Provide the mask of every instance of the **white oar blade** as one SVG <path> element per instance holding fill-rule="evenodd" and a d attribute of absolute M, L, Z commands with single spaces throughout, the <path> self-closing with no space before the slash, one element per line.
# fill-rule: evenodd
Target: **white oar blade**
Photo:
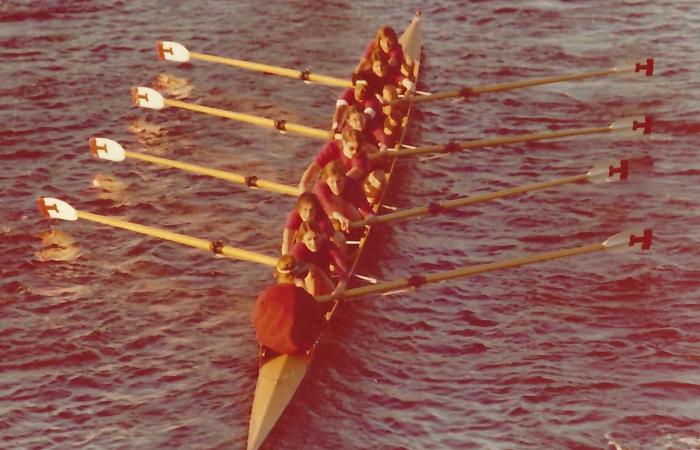
<path fill-rule="evenodd" d="M 49 218 L 71 221 L 76 221 L 78 218 L 76 211 L 71 205 L 59 199 L 47 197 L 40 197 L 37 201 L 38 206 L 42 216 Z"/>
<path fill-rule="evenodd" d="M 598 163 L 592 167 L 587 174 L 591 183 L 598 184 L 606 183 L 623 180 L 627 180 L 629 176 L 629 160 L 607 160 Z"/>
<path fill-rule="evenodd" d="M 651 247 L 653 236 L 652 229 L 633 229 L 621 232 L 610 237 L 603 243 L 605 250 L 614 252 L 615 253 L 623 253 L 641 250 L 647 250 Z"/>
<path fill-rule="evenodd" d="M 190 58 L 190 53 L 184 46 L 176 42 L 168 41 L 158 41 L 156 45 L 159 60 L 165 60 L 177 62 L 187 62 Z"/>
<path fill-rule="evenodd" d="M 92 155 L 99 159 L 119 162 L 125 160 L 125 152 L 122 146 L 115 141 L 106 138 L 96 137 L 91 137 L 89 142 Z"/>
<path fill-rule="evenodd" d="M 652 133 L 652 126 L 653 124 L 652 117 L 647 115 L 648 116 L 636 116 L 620 119 L 610 125 L 611 130 L 617 132 L 628 132 L 640 135 L 648 135 Z"/>
<path fill-rule="evenodd" d="M 154 89 L 146 87 L 135 87 L 131 89 L 132 101 L 134 106 L 138 106 L 151 109 L 162 109 L 164 106 L 164 99 L 162 95 Z"/>

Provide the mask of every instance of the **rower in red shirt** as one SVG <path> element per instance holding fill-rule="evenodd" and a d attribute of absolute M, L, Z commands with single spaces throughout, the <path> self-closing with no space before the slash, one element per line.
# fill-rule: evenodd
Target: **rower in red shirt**
<path fill-rule="evenodd" d="M 373 51 L 377 49 L 385 55 L 388 65 L 388 72 L 391 77 L 401 74 L 401 67 L 405 60 L 403 50 L 398 40 L 397 34 L 393 28 L 388 26 L 383 26 L 378 30 L 375 38 L 369 43 L 361 60 L 358 64 L 354 72 L 358 73 L 370 68 L 370 58 Z"/>
<path fill-rule="evenodd" d="M 301 178 L 299 185 L 299 189 L 303 192 L 310 191 L 317 180 L 322 169 L 328 163 L 335 160 L 341 161 L 346 170 L 346 175 L 357 180 L 362 179 L 368 172 L 368 161 L 367 154 L 362 150 L 363 146 L 363 137 L 360 131 L 350 127 L 344 127 L 342 133 L 342 141 L 332 140 L 325 145 L 306 169 Z"/>
<path fill-rule="evenodd" d="M 344 231 L 348 231 L 350 222 L 365 219 L 367 224 L 371 224 L 375 215 L 363 192 L 362 185 L 353 178 L 346 176 L 344 167 L 340 161 L 336 160 L 327 164 L 323 169 L 320 180 L 315 184 L 314 191 L 329 218 L 337 220 Z"/>
<path fill-rule="evenodd" d="M 376 126 L 371 130 L 380 152 L 385 151 L 390 148 L 395 148 L 401 136 L 401 122 L 403 118 L 402 114 L 395 108 L 390 106 L 388 108 L 389 112 L 381 126 Z"/>
<path fill-rule="evenodd" d="M 387 56 L 378 49 L 374 49 L 370 57 L 369 64 L 369 69 L 363 71 L 357 74 L 353 74 L 354 77 L 360 79 L 367 79 L 370 93 L 376 97 L 382 104 L 384 100 L 382 94 L 384 86 L 389 85 L 400 88 L 402 92 L 408 92 L 412 95 L 415 91 L 415 84 L 400 71 L 390 71 L 388 63 Z"/>
<path fill-rule="evenodd" d="M 333 116 L 332 131 L 335 135 L 342 128 L 345 115 L 347 108 L 354 105 L 365 114 L 368 120 L 372 120 L 380 111 L 381 106 L 379 102 L 374 96 L 369 93 L 368 85 L 368 81 L 364 79 L 359 78 L 354 81 L 354 87 L 345 89 L 336 103 L 336 109 Z"/>
<path fill-rule="evenodd" d="M 296 284 L 305 274 L 299 272 L 299 264 L 291 255 L 285 255 L 278 260 L 275 275 L 278 284 L 267 287 L 257 298 L 251 318 L 258 342 L 263 346 L 279 353 L 292 354 L 301 354 L 311 348 L 318 337 L 322 328 L 324 321 L 321 308 L 312 295 Z"/>
<path fill-rule="evenodd" d="M 346 286 L 349 272 L 345 259 L 336 245 L 327 238 L 315 222 L 304 222 L 298 229 L 296 242 L 289 253 L 301 264 L 310 269 L 305 280 L 307 290 L 314 296 L 326 294 L 332 292 L 336 296 L 342 296 Z M 331 265 L 333 266 L 340 280 L 336 287 L 331 278 Z"/>
<path fill-rule="evenodd" d="M 296 233 L 303 222 L 310 221 L 316 222 L 325 236 L 332 239 L 342 251 L 344 249 L 345 241 L 343 233 L 336 231 L 333 226 L 330 220 L 326 215 L 316 195 L 310 192 L 304 192 L 298 198 L 294 209 L 288 214 L 283 233 L 283 240 L 281 252 L 283 255 L 288 253 L 293 245 Z"/>

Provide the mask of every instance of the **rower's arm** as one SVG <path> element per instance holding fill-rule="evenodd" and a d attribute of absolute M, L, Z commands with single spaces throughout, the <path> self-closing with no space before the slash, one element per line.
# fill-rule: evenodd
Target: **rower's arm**
<path fill-rule="evenodd" d="M 332 121 L 334 123 L 332 124 L 333 132 L 339 132 L 339 128 L 342 126 L 341 121 L 344 117 L 347 110 L 348 106 L 347 104 L 340 104 L 336 106 Z"/>
<path fill-rule="evenodd" d="M 317 180 L 321 171 L 320 166 L 313 160 L 309 165 L 305 171 L 302 176 L 299 184 L 299 188 L 300 192 L 308 192 L 312 189 L 314 184 Z"/>
<path fill-rule="evenodd" d="M 365 174 L 366 174 L 364 170 L 358 167 L 352 167 L 347 173 L 346 171 L 346 176 L 350 177 L 358 181 L 361 181 Z"/>
<path fill-rule="evenodd" d="M 281 255 L 285 255 L 288 254 L 291 249 L 292 241 L 292 232 L 290 229 L 285 227 L 284 231 L 283 232 L 283 238 L 281 251 Z"/>

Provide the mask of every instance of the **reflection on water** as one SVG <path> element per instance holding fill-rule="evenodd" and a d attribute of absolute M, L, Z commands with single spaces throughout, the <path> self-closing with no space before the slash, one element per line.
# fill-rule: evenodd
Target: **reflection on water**
<path fill-rule="evenodd" d="M 35 253 L 35 258 L 39 261 L 73 261 L 81 254 L 79 245 L 76 241 L 68 232 L 52 228 L 50 230 L 43 232 L 40 236 L 42 243 L 42 248 Z"/>

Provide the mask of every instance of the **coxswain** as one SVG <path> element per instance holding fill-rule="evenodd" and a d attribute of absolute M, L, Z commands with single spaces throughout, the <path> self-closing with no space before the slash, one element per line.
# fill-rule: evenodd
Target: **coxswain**
<path fill-rule="evenodd" d="M 344 167 L 340 161 L 336 160 L 330 162 L 323 168 L 320 180 L 315 184 L 314 191 L 328 217 L 338 221 L 343 231 L 348 231 L 350 222 L 366 219 L 367 223 L 371 223 L 375 215 L 364 194 L 362 186 L 358 181 L 350 177 L 346 176 Z"/>
<path fill-rule="evenodd" d="M 324 321 L 320 304 L 303 288 L 297 285 L 306 274 L 299 272 L 300 266 L 291 255 L 284 255 L 277 262 L 275 274 L 277 284 L 265 288 L 257 298 L 252 315 L 252 322 L 258 342 L 263 346 L 275 352 L 286 354 L 300 354 L 305 352 L 313 346 L 321 331 Z"/>
<path fill-rule="evenodd" d="M 298 198 L 294 208 L 287 216 L 283 233 L 281 254 L 288 254 L 293 245 L 297 231 L 303 222 L 309 221 L 313 221 L 318 224 L 324 235 L 333 240 L 343 253 L 345 249 L 345 238 L 343 233 L 335 230 L 330 220 L 326 215 L 316 195 L 310 192 L 303 192 Z"/>
<path fill-rule="evenodd" d="M 398 40 L 397 34 L 393 28 L 388 26 L 383 26 L 378 30 L 375 38 L 369 43 L 364 52 L 363 57 L 356 67 L 354 72 L 358 73 L 371 68 L 371 63 L 370 59 L 373 51 L 377 49 L 385 55 L 387 61 L 389 76 L 392 77 L 399 75 L 401 72 L 401 67 L 405 60 L 403 50 Z"/>
<path fill-rule="evenodd" d="M 353 80 L 353 87 L 345 89 L 336 102 L 336 109 L 333 116 L 331 130 L 333 135 L 339 132 L 344 124 L 343 119 L 345 118 L 347 109 L 351 106 L 356 105 L 358 109 L 366 115 L 367 120 L 371 120 L 375 118 L 380 111 L 381 105 L 375 96 L 369 93 L 369 88 L 368 81 L 361 78 Z"/>
<path fill-rule="evenodd" d="M 334 296 L 342 296 L 346 286 L 349 272 L 346 261 L 339 248 L 325 236 L 316 222 L 309 221 L 303 223 L 298 230 L 295 243 L 290 251 L 291 255 L 309 271 L 305 281 L 307 291 L 313 295 L 323 295 L 332 292 Z M 331 276 L 331 264 L 339 278 L 338 284 L 334 285 Z"/>
<path fill-rule="evenodd" d="M 361 132 L 351 127 L 344 127 L 341 134 L 343 138 L 339 141 L 334 139 L 325 144 L 304 172 L 299 183 L 299 189 L 303 192 L 310 191 L 313 187 L 323 167 L 331 161 L 338 160 L 342 162 L 346 170 L 346 175 L 357 180 L 364 178 L 368 172 L 368 160 L 367 155 L 364 151 L 364 139 Z"/>

